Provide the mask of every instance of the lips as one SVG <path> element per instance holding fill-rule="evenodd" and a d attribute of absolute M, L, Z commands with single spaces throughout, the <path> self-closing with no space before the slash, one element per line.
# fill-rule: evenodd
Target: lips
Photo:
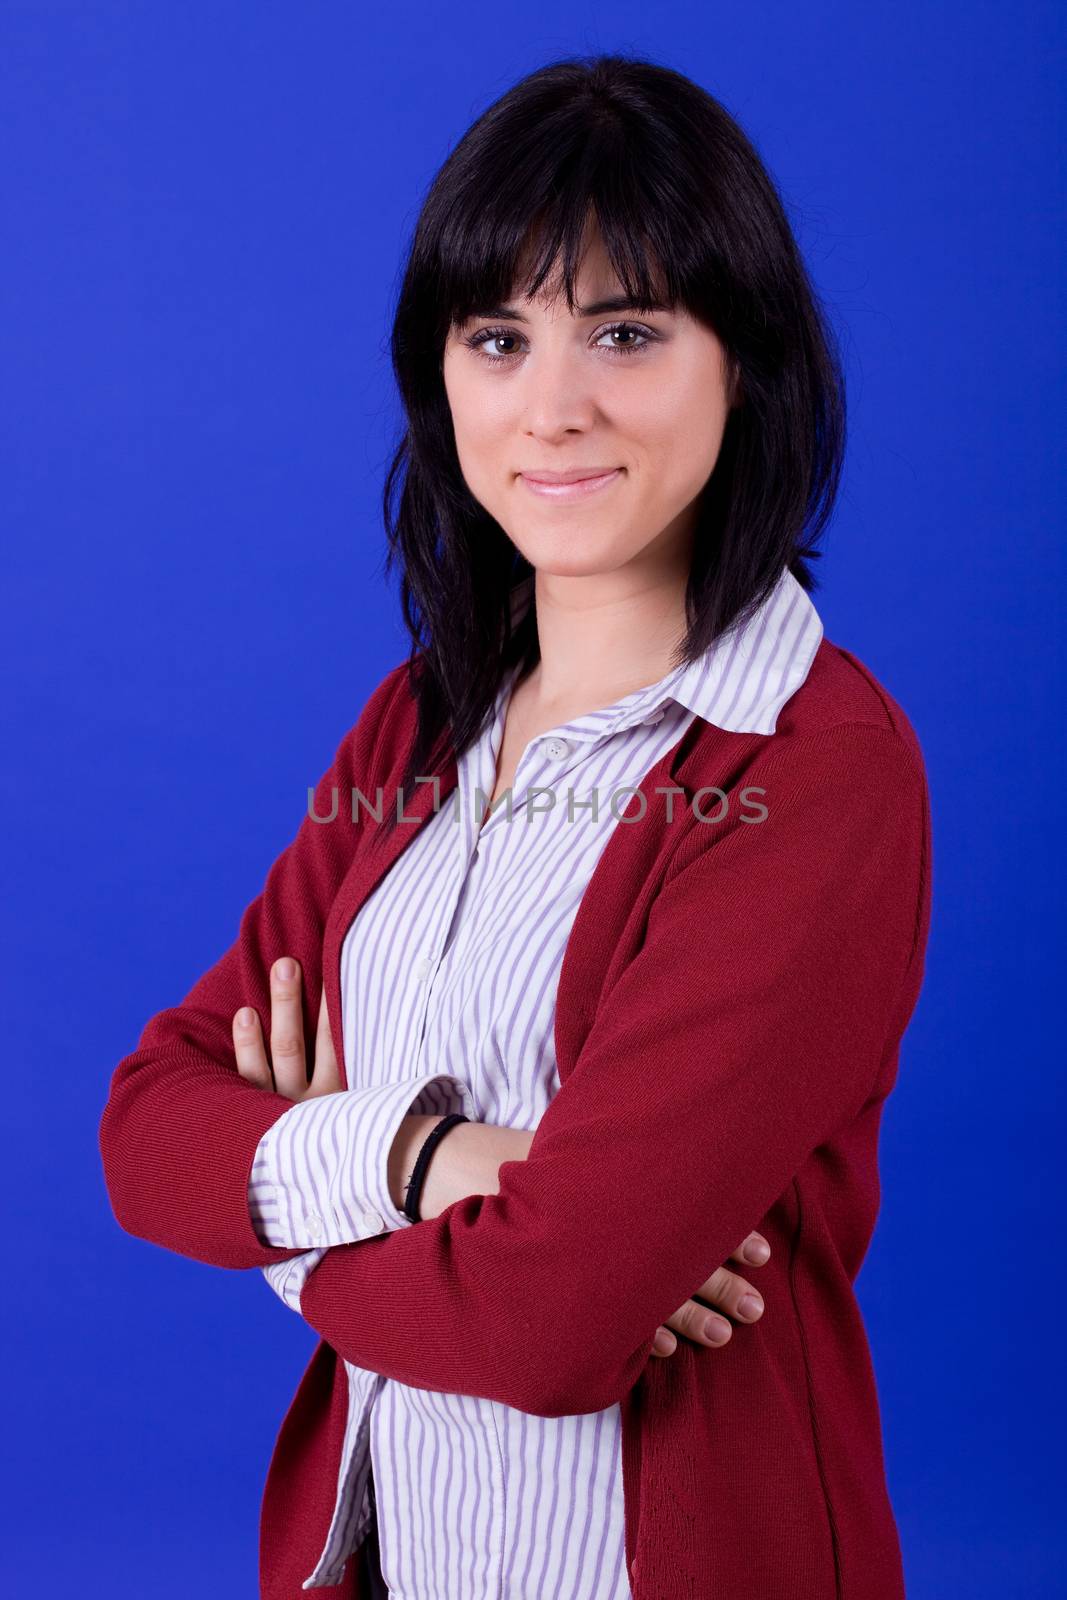
<path fill-rule="evenodd" d="M 565 502 L 587 497 L 603 490 L 621 478 L 623 469 L 619 468 L 601 469 L 574 469 L 570 472 L 549 477 L 543 474 L 520 474 L 520 480 L 529 492 L 543 499 Z"/>
<path fill-rule="evenodd" d="M 568 469 L 567 471 L 530 471 L 520 474 L 531 482 L 552 484 L 559 483 L 571 483 L 605 476 L 618 469 L 611 466 L 597 466 L 593 467 Z"/>

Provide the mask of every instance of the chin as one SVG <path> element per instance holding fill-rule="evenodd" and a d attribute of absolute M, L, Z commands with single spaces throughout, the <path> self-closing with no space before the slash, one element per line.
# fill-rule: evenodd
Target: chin
<path fill-rule="evenodd" d="M 537 546 L 534 541 L 519 546 L 524 556 L 539 573 L 548 576 L 563 578 L 597 577 L 616 571 L 632 559 L 632 553 L 572 540 L 572 548 L 561 549 L 556 542 L 549 548 Z"/>

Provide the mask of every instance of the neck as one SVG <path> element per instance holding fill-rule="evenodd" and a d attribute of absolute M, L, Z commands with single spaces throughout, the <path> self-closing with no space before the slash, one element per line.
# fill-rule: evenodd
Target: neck
<path fill-rule="evenodd" d="M 546 709 L 574 704 L 607 704 L 663 678 L 675 666 L 674 654 L 686 631 L 685 591 L 688 574 L 642 579 L 623 573 L 574 578 L 536 572 L 534 590 L 540 659 L 527 680 L 527 694 L 535 704 Z"/>

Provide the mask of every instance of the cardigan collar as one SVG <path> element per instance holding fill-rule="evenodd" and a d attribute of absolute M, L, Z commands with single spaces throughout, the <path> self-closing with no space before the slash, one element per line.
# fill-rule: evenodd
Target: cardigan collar
<path fill-rule="evenodd" d="M 726 732 L 773 734 L 782 708 L 807 677 L 824 633 L 820 616 L 805 590 L 788 568 L 784 568 L 775 586 L 745 625 L 728 630 L 694 661 L 674 668 L 656 683 L 628 694 L 609 707 L 572 720 L 567 731 L 580 738 L 600 738 L 639 723 L 659 721 L 672 700 Z M 512 626 L 525 614 L 533 600 L 535 574 L 530 574 L 513 587 L 510 599 Z M 498 693 L 498 712 L 520 670 L 517 665 L 509 672 Z"/>
<path fill-rule="evenodd" d="M 661 705 L 673 699 L 697 712 L 678 741 L 645 776 L 639 788 L 643 799 L 633 796 L 641 814 L 659 785 L 669 780 L 690 803 L 697 789 L 711 783 L 736 760 L 743 760 L 752 740 L 774 734 L 780 709 L 805 680 L 823 640 L 823 626 L 804 589 L 786 568 L 777 584 L 745 628 L 729 631 L 691 664 L 673 670 L 658 683 L 629 696 L 607 711 L 619 721 L 657 720 Z M 368 860 L 360 870 L 352 870 L 335 907 L 337 932 L 342 936 L 358 906 L 432 814 L 447 800 L 458 783 L 458 762 L 451 751 L 444 758 L 435 784 L 421 783 L 407 805 L 403 824 L 387 837 L 374 829 Z M 534 573 L 512 588 L 512 618 L 520 616 L 533 594 Z M 649 831 L 622 828 L 607 842 L 606 855 L 627 849 L 626 840 Z M 406 695 L 401 716 L 410 734 L 414 721 L 414 704 Z M 737 749 L 729 735 L 748 735 Z M 505 694 L 516 667 L 498 693 Z M 606 732 L 603 721 L 596 723 L 598 736 Z"/>

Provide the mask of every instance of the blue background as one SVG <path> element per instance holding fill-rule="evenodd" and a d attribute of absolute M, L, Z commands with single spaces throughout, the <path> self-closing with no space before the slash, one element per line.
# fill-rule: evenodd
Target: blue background
<path fill-rule="evenodd" d="M 1062 730 L 1064 306 L 1055 228 L 1063 213 L 1063 20 L 1052 5 L 772 4 L 443 4 L 381 8 L 332 3 L 5 3 L 0 20 L 2 495 L 6 737 L 1 748 L 9 892 L 3 926 L 13 1078 L 4 1097 L 8 1348 L 0 1586 L 10 1595 L 255 1596 L 259 1499 L 276 1432 L 316 1339 L 255 1274 L 216 1271 L 124 1235 L 111 1217 L 96 1140 L 110 1075 L 150 1015 L 175 1001 L 233 940 L 241 912 L 303 817 L 307 793 L 381 676 L 406 653 L 395 589 L 382 578 L 381 482 L 398 418 L 386 348 L 402 253 L 430 177 L 476 113 L 525 72 L 565 54 L 612 50 L 652 55 L 715 92 L 748 130 L 784 191 L 798 235 L 845 345 L 852 411 L 848 471 L 815 598 L 829 638 L 856 652 L 906 708 L 924 745 L 935 810 L 934 913 L 925 984 L 883 1124 L 883 1214 L 859 1281 L 882 1397 L 888 1469 L 912 1600 L 1051 1597 L 1063 1582 L 1062 1333 L 1057 1310 L 1062 1208 L 1052 1184 L 1061 1065 L 1059 736 Z"/>

